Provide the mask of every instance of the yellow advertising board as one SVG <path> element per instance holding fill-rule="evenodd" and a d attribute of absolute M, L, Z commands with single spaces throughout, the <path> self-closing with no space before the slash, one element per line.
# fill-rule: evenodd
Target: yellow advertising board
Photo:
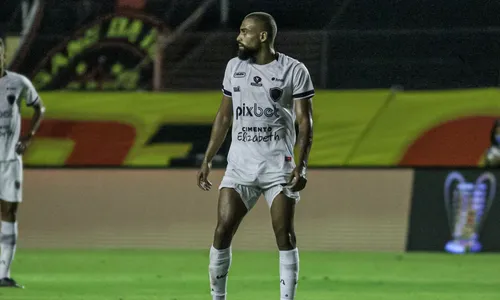
<path fill-rule="evenodd" d="M 309 165 L 317 167 L 342 166 L 401 166 L 478 165 L 489 142 L 489 133 L 493 120 L 500 116 L 500 92 L 496 89 L 472 89 L 451 91 L 400 92 L 394 93 L 388 90 L 340 91 L 318 91 L 313 101 L 314 109 L 314 142 Z M 205 92 L 167 93 L 114 93 L 45 92 L 41 95 L 47 107 L 47 114 L 36 139 L 25 156 L 25 164 L 33 166 L 171 166 L 172 159 L 184 158 L 189 154 L 202 153 L 209 137 L 209 130 L 220 102 L 221 93 L 216 91 Z M 30 111 L 25 108 L 23 117 L 24 127 L 28 126 Z"/>

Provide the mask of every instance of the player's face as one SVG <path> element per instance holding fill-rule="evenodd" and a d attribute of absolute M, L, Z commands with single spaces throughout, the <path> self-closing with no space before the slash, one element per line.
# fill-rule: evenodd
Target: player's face
<path fill-rule="evenodd" d="M 240 27 L 240 33 L 237 38 L 238 48 L 238 57 L 241 59 L 246 60 L 255 56 L 259 51 L 261 46 L 263 33 L 259 25 L 256 21 L 251 18 L 246 18 L 248 19 L 244 19 Z"/>

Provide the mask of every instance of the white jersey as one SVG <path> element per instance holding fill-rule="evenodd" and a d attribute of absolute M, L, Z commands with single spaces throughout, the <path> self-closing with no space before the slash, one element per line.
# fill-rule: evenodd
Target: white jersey
<path fill-rule="evenodd" d="M 489 148 L 488 149 L 486 153 L 486 160 L 490 166 L 499 166 L 500 164 L 500 148 L 497 146 L 494 145 Z"/>
<path fill-rule="evenodd" d="M 39 101 L 39 97 L 31 81 L 24 76 L 13 72 L 6 72 L 6 76 L 0 77 L 0 162 L 12 161 L 20 158 L 15 149 L 16 145 L 19 140 L 21 131 L 21 117 L 20 113 L 21 101 L 24 100 L 29 107 L 35 104 Z"/>
<path fill-rule="evenodd" d="M 313 97 L 314 93 L 314 88 L 308 71 L 304 64 L 279 52 L 277 60 L 265 65 L 258 65 L 235 57 L 228 62 L 225 72 L 222 91 L 227 96 L 232 98 L 233 110 L 232 141 L 228 156 L 228 169 L 236 170 L 242 175 L 247 175 L 253 177 L 263 174 L 278 173 L 289 173 L 295 167 L 294 156 L 294 149 L 296 138 L 294 100 Z"/>

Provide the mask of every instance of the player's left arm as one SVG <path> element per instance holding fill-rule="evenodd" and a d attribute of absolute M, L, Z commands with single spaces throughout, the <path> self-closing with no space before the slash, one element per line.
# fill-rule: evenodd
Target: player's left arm
<path fill-rule="evenodd" d="M 301 173 L 305 174 L 308 164 L 309 156 L 313 141 L 313 129 L 312 106 L 312 97 L 300 99 L 295 101 L 295 111 L 299 130 L 297 143 L 298 151 L 298 162 L 297 166 Z"/>
<path fill-rule="evenodd" d="M 307 167 L 308 167 L 309 156 L 313 141 L 313 116 L 312 99 L 315 93 L 313 84 L 307 68 L 302 63 L 296 66 L 293 76 L 293 91 L 294 107 L 299 131 L 297 143 L 298 151 L 298 156 L 297 165 L 291 177 L 292 191 L 301 191 L 305 186 L 307 181 L 306 176 Z"/>
<path fill-rule="evenodd" d="M 44 116 L 45 112 L 45 107 L 41 99 L 33 85 L 27 78 L 23 78 L 24 84 L 23 95 L 22 95 L 28 107 L 32 107 L 34 111 L 31 121 L 29 130 L 25 134 L 20 140 L 18 144 L 16 149 L 19 154 L 23 154 L 27 147 L 28 147 L 39 128 Z"/>

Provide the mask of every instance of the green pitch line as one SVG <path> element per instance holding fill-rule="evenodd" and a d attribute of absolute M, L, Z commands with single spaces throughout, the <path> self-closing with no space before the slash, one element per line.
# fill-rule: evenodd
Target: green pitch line
<path fill-rule="evenodd" d="M 0 299 L 19 300 L 158 300 L 199 300 L 210 299 L 208 284 L 208 251 L 157 251 L 153 250 L 49 251 L 19 250 L 14 267 L 14 277 L 26 286 L 26 290 L 0 289 Z M 460 256 L 441 254 L 407 254 L 341 253 L 320 253 L 302 252 L 298 300 L 423 300 L 427 299 L 452 300 L 496 300 L 500 299 L 500 277 L 498 272 L 500 264 L 500 255 L 485 254 Z M 276 252 L 243 252 L 234 250 L 233 255 L 233 265 L 229 277 L 228 300 L 279 299 L 278 257 Z"/>

